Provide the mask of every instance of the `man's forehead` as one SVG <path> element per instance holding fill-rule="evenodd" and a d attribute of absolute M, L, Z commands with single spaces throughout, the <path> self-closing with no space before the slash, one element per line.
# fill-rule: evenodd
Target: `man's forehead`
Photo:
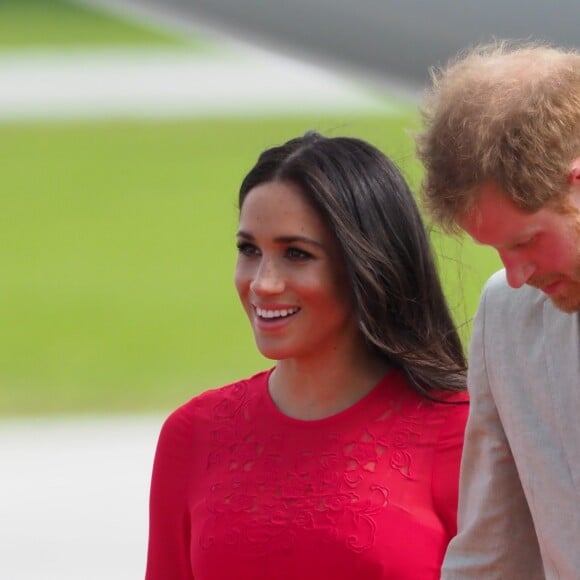
<path fill-rule="evenodd" d="M 459 220 L 458 225 L 477 243 L 499 247 L 511 245 L 517 243 L 527 236 L 534 234 L 538 227 L 536 216 L 517 207 L 497 186 L 488 184 L 482 187 L 464 217 Z"/>

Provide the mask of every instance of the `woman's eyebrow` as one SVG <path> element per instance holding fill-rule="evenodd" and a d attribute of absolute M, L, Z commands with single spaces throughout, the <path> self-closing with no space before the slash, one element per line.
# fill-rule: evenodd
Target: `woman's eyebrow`
<path fill-rule="evenodd" d="M 296 235 L 284 235 L 275 237 L 274 239 L 275 243 L 288 244 L 300 242 L 317 246 L 323 249 L 325 248 L 324 244 L 312 238 L 306 236 Z M 250 233 L 240 229 L 237 233 L 238 237 L 251 241 L 255 240 L 254 236 Z"/>

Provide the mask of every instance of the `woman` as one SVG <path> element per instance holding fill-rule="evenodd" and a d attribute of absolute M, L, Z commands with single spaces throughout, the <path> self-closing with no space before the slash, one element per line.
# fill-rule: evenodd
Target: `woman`
<path fill-rule="evenodd" d="M 456 533 L 457 480 L 467 409 L 464 354 L 442 292 L 423 225 L 410 190 L 392 162 L 371 145 L 353 138 L 327 138 L 310 133 L 264 152 L 242 183 L 235 285 L 262 355 L 276 361 L 274 368 L 194 398 L 169 416 L 160 434 L 152 481 L 147 580 L 298 579 L 436 579 L 448 540 Z"/>

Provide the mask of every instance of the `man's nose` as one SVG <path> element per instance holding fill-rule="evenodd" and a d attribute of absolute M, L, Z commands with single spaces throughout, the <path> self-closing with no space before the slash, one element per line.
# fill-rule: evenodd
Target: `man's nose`
<path fill-rule="evenodd" d="M 516 255 L 511 255 L 507 252 L 500 252 L 500 257 L 504 265 L 506 272 L 506 278 L 508 283 L 511 287 L 516 289 L 522 286 L 532 277 L 536 270 L 535 265 L 528 260 Z"/>

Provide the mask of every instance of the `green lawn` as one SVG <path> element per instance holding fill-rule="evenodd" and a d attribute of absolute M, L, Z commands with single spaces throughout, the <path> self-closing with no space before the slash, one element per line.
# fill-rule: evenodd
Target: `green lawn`
<path fill-rule="evenodd" d="M 417 117 L 411 107 L 398 118 L 383 116 L 350 116 L 222 120 L 32 123 L 0 124 L 0 158 L 2 165 L 0 205 L 0 416 L 80 412 L 167 411 L 201 390 L 233 380 L 271 364 L 257 355 L 248 325 L 235 296 L 232 279 L 235 256 L 236 198 L 239 183 L 262 149 L 314 128 L 328 135 L 348 134 L 368 139 L 393 157 L 416 190 L 421 175 L 408 132 L 417 128 Z M 191 38 L 183 41 L 133 22 L 64 0 L 0 0 L 0 51 L 127 47 L 169 48 L 182 46 L 202 51 L 220 50 L 207 41 Z M 465 338 L 469 335 L 469 325 L 484 278 L 499 265 L 490 251 L 433 234 L 444 284 Z"/>
<path fill-rule="evenodd" d="M 240 181 L 261 150 L 312 128 L 331 134 L 349 134 L 366 138 L 391 155 L 414 186 L 419 180 L 419 168 L 407 130 L 416 126 L 415 116 L 398 118 L 374 117 L 229 120 L 0 125 L 0 149 L 3 168 L 0 221 L 0 413 L 14 415 L 44 413 L 167 410 L 201 390 L 243 376 L 269 364 L 258 355 L 232 285 L 236 216 L 235 199 Z M 460 324 L 471 318 L 483 279 L 498 266 L 493 254 L 466 242 L 462 245 L 435 236 L 442 275 Z"/>
<path fill-rule="evenodd" d="M 88 6 L 64 0 L 0 0 L 0 51 L 54 47 L 64 48 L 132 46 L 141 45 L 154 48 L 184 46 L 201 50 L 208 49 L 206 42 L 192 38 L 186 42 L 167 33 L 152 29 L 133 21 L 108 14 Z"/>

